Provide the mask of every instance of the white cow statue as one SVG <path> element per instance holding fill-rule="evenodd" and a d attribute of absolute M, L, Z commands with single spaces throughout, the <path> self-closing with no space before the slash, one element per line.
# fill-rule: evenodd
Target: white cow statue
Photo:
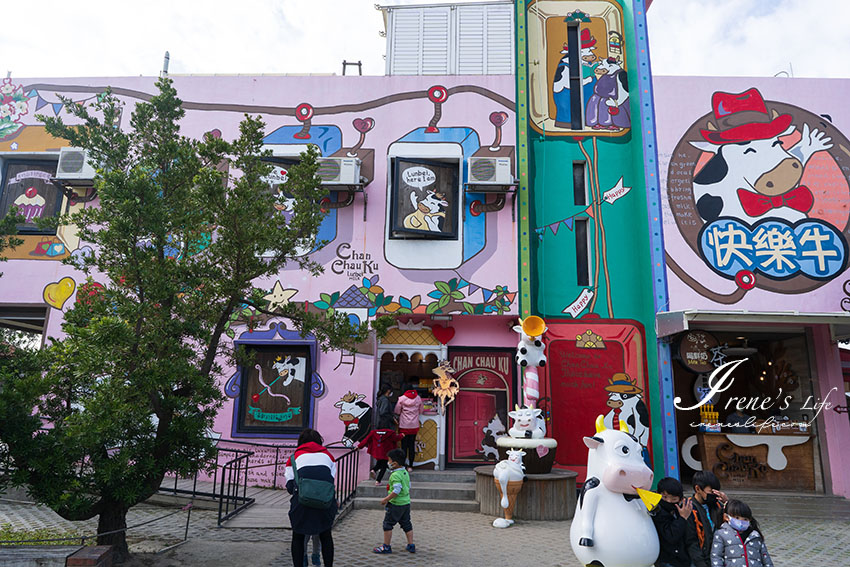
<path fill-rule="evenodd" d="M 638 494 L 638 490 L 649 491 L 654 475 L 642 460 L 640 443 L 629 432 L 626 424 L 620 420 L 620 430 L 606 429 L 601 414 L 596 421 L 596 435 L 583 439 L 589 449 L 586 480 L 582 489 L 570 532 L 571 547 L 582 565 L 600 567 L 651 567 L 659 555 L 659 540 L 652 520 Z"/>
<path fill-rule="evenodd" d="M 505 510 L 505 518 L 494 519 L 493 526 L 499 528 L 507 528 L 515 522 L 512 518 L 513 508 L 518 493 L 521 488 L 524 477 L 524 466 L 521 459 L 526 453 L 521 450 L 507 450 L 508 458 L 496 464 L 493 471 L 495 484 L 498 484 L 501 494 L 500 506 Z"/>
<path fill-rule="evenodd" d="M 519 439 L 524 438 L 541 439 L 545 437 L 545 423 L 541 416 L 542 410 L 533 406 L 520 408 L 517 404 L 514 411 L 509 412 L 508 416 L 514 420 L 513 426 L 508 430 L 508 436 Z"/>
<path fill-rule="evenodd" d="M 546 365 L 547 359 L 545 352 L 545 345 L 542 340 L 542 336 L 530 336 L 525 333 L 521 325 L 516 325 L 512 328 L 520 337 L 516 353 L 516 362 L 521 366 L 538 367 L 542 367 Z M 546 328 L 542 330 L 545 332 Z"/>

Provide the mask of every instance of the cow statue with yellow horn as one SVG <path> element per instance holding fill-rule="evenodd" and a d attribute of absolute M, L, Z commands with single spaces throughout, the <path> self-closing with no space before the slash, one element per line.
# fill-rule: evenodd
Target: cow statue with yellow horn
<path fill-rule="evenodd" d="M 649 512 L 659 502 L 660 496 L 650 491 L 654 475 L 643 461 L 641 444 L 629 431 L 624 421 L 620 421 L 620 429 L 606 429 L 601 414 L 596 421 L 596 434 L 591 437 L 584 437 L 584 442 L 589 449 L 586 480 L 582 489 L 570 532 L 571 547 L 582 565 L 600 567 L 651 567 L 659 555 L 659 540 Z"/>

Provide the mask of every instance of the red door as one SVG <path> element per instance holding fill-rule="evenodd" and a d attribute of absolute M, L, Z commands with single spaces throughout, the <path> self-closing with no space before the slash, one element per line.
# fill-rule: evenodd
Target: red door
<path fill-rule="evenodd" d="M 454 455 L 458 458 L 479 456 L 484 434 L 483 429 L 496 412 L 496 395 L 487 393 L 466 391 L 459 391 L 455 403 L 453 440 L 455 445 Z"/>

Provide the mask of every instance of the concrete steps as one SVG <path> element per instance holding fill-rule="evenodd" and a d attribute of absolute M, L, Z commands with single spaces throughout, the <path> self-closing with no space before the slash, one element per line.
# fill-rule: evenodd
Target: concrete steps
<path fill-rule="evenodd" d="M 411 472 L 411 505 L 413 510 L 433 510 L 467 512 L 479 512 L 479 505 L 475 499 L 475 475 L 473 471 L 466 470 L 433 471 L 425 470 Z M 355 509 L 383 509 L 380 501 L 387 493 L 388 474 L 384 476 L 382 485 L 377 486 L 371 478 L 358 484 L 354 505 Z"/>

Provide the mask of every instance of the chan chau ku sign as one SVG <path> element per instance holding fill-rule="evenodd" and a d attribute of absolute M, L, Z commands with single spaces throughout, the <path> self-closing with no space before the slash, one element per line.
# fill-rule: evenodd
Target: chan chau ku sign
<path fill-rule="evenodd" d="M 757 425 L 755 417 L 750 417 L 742 426 L 755 428 L 759 434 L 766 429 L 786 429 L 811 426 L 824 409 L 828 410 L 834 407 L 830 398 L 838 388 L 834 386 L 823 399 L 810 395 L 804 400 L 799 409 L 814 411 L 814 416 L 808 421 L 799 422 L 785 421 L 778 421 L 773 415 Z M 782 411 L 788 410 L 791 406 L 794 396 L 786 392 L 780 387 L 774 396 L 730 396 L 722 406 L 727 411 L 737 410 L 742 411 L 768 411 L 775 409 Z M 674 408 L 683 411 L 689 411 L 697 409 L 714 399 L 722 399 L 718 396 L 727 390 L 733 385 L 735 378 L 731 375 L 737 367 L 747 359 L 740 359 L 728 362 L 716 368 L 708 378 L 709 391 L 693 406 L 683 406 L 681 397 L 674 398 Z M 720 427 L 741 427 L 742 424 L 725 425 L 721 423 Z M 720 402 L 714 407 L 721 407 Z M 692 423 L 694 427 L 700 426 Z"/>

